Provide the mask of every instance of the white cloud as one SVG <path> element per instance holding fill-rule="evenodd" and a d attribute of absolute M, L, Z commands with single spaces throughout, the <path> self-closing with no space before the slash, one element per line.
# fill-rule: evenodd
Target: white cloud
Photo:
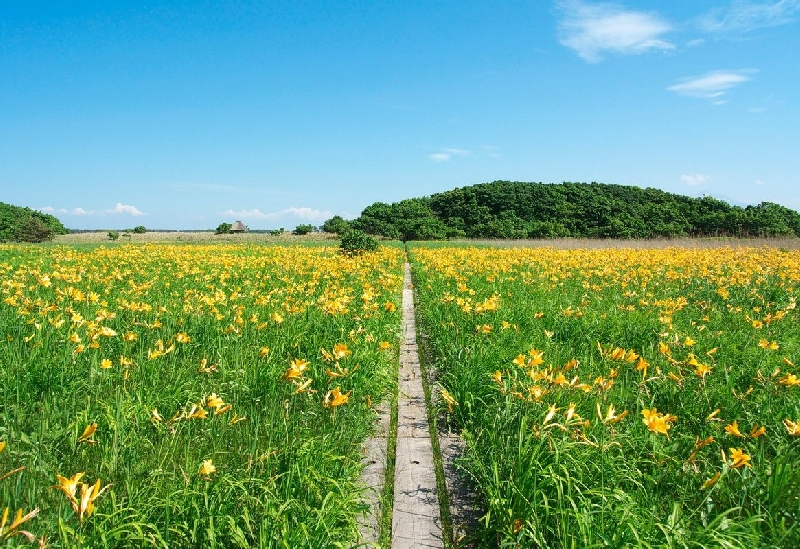
<path fill-rule="evenodd" d="M 330 218 L 334 215 L 331 211 L 327 210 L 322 211 L 306 207 L 291 207 L 286 209 L 275 212 L 261 212 L 258 208 L 250 210 L 241 210 L 237 211 L 232 209 L 226 210 L 220 214 L 224 216 L 242 219 L 258 219 L 275 220 L 292 217 L 306 221 L 321 222 Z"/>
<path fill-rule="evenodd" d="M 118 202 L 115 207 L 115 208 L 105 211 L 106 213 L 111 214 L 129 214 L 135 216 L 147 215 L 135 207 L 130 205 L 124 205 Z"/>
<path fill-rule="evenodd" d="M 76 207 L 70 211 L 63 208 L 56 209 L 50 206 L 40 208 L 40 211 L 47 213 L 55 213 L 82 216 L 94 216 L 113 215 L 124 214 L 136 216 L 148 215 L 134 206 L 117 203 L 114 208 L 102 210 L 87 210 L 81 207 Z"/>
<path fill-rule="evenodd" d="M 596 63 L 602 61 L 604 53 L 629 54 L 640 54 L 652 50 L 673 50 L 676 46 L 660 37 L 672 29 L 670 24 L 655 14 L 638 11 L 627 10 L 615 4 L 604 3 L 598 4 L 589 4 L 576 0 L 566 0 L 558 4 L 563 16 L 559 24 L 559 40 L 561 44 L 572 49 L 584 60 L 591 63 Z"/>
<path fill-rule="evenodd" d="M 701 30 L 711 33 L 740 33 L 762 28 L 777 26 L 793 22 L 800 11 L 800 0 L 782 0 L 775 2 L 762 2 L 740 1 L 726 8 L 714 8 L 699 18 L 699 26 Z"/>
<path fill-rule="evenodd" d="M 685 174 L 681 176 L 681 180 L 686 184 L 690 186 L 697 186 L 706 183 L 710 179 L 708 175 L 698 174 Z"/>
<path fill-rule="evenodd" d="M 702 76 L 683 78 L 680 83 L 666 88 L 683 96 L 708 99 L 712 99 L 722 97 L 729 89 L 752 79 L 746 73 L 756 72 L 749 68 L 748 70 L 726 71 L 722 70 L 709 72 Z"/>
<path fill-rule="evenodd" d="M 467 156 L 471 154 L 471 152 L 467 150 L 460 149 L 454 148 L 447 148 L 438 153 L 434 153 L 429 155 L 427 157 L 436 162 L 445 162 L 450 160 L 454 156 Z"/>
<path fill-rule="evenodd" d="M 755 184 L 759 186 L 767 184 L 764 181 L 760 180 L 755 180 Z"/>

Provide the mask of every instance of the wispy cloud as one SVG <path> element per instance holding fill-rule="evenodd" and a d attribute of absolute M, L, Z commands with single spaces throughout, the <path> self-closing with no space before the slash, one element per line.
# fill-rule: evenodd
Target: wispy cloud
<path fill-rule="evenodd" d="M 332 212 L 328 210 L 318 210 L 306 207 L 292 207 L 275 212 L 262 212 L 258 208 L 250 210 L 236 210 L 230 209 L 220 213 L 220 215 L 242 219 L 253 219 L 276 220 L 293 217 L 301 220 L 317 222 L 325 221 L 333 216 Z"/>
<path fill-rule="evenodd" d="M 760 28 L 777 26 L 793 22 L 800 13 L 800 0 L 782 0 L 775 2 L 761 2 L 741 1 L 735 2 L 729 7 L 712 9 L 698 19 L 700 29 L 706 32 L 718 34 L 749 32 Z"/>
<path fill-rule="evenodd" d="M 460 149 L 454 148 L 449 148 L 447 149 L 443 149 L 442 151 L 428 155 L 428 158 L 436 162 L 445 162 L 450 160 L 454 156 L 467 156 L 471 154 L 471 152 L 467 150 Z"/>
<path fill-rule="evenodd" d="M 690 186 L 696 186 L 701 185 L 707 183 L 710 179 L 708 175 L 700 174 L 685 174 L 681 176 L 681 180 L 686 184 Z"/>
<path fill-rule="evenodd" d="M 676 45 L 663 39 L 663 35 L 672 30 L 672 26 L 656 14 L 639 11 L 628 10 L 616 4 L 604 3 L 590 4 L 575 0 L 564 0 L 558 5 L 563 17 L 558 25 L 559 39 L 561 44 L 572 49 L 584 60 L 591 63 L 600 62 L 605 54 L 639 54 L 653 50 L 664 51 L 674 49 Z"/>
<path fill-rule="evenodd" d="M 726 70 L 712 71 L 700 76 L 688 77 L 681 80 L 680 83 L 668 87 L 667 89 L 683 96 L 715 100 L 713 101 L 718 104 L 725 101 L 718 99 L 732 88 L 752 79 L 746 74 L 756 72 L 754 69 L 733 70 Z"/>
<path fill-rule="evenodd" d="M 143 216 L 148 215 L 134 206 L 117 203 L 114 208 L 99 210 L 87 210 L 81 207 L 77 207 L 70 210 L 63 208 L 55 208 L 48 206 L 38 209 L 44 213 L 55 214 L 85 216 L 93 216 L 116 215 L 122 214 L 136 216 Z"/>

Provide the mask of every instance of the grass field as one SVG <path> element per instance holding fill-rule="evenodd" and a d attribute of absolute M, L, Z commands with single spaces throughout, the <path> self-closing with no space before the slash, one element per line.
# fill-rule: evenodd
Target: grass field
<path fill-rule="evenodd" d="M 421 328 L 442 386 L 441 400 L 453 429 L 462 433 L 467 445 L 461 468 L 473 481 L 487 512 L 472 540 L 479 547 L 800 547 L 800 438 L 800 383 L 796 364 L 800 357 L 796 302 L 800 273 L 800 252 L 776 248 L 708 248 L 601 249 L 418 247 L 411 249 Z"/>
<path fill-rule="evenodd" d="M 0 246 L 2 281 L 0 311 L 0 501 L 9 514 L 0 531 L 0 543 L 34 537 L 47 540 L 51 547 L 351 547 L 357 538 L 357 516 L 364 511 L 362 487 L 358 486 L 362 441 L 372 429 L 375 404 L 394 393 L 403 255 L 394 247 L 360 258 L 346 258 L 324 247 L 232 245 L 192 246 L 145 244 L 79 249 L 60 246 Z"/>
<path fill-rule="evenodd" d="M 93 233 L 63 236 L 54 245 L 0 245 L 0 512 L 0 545 L 45 542 L 51 547 L 352 547 L 358 540 L 357 519 L 365 508 L 360 476 L 361 443 L 372 429 L 375 406 L 395 393 L 404 252 L 396 245 L 354 259 L 338 255 L 335 241 L 293 236 L 233 235 L 149 233 L 113 243 Z M 476 488 L 485 515 L 469 539 L 477 547 L 800 547 L 800 340 L 796 304 L 800 278 L 798 241 L 702 241 L 567 241 L 410 245 L 421 339 L 441 389 L 437 394 L 450 428 L 462 434 L 467 448 L 458 465 Z"/>

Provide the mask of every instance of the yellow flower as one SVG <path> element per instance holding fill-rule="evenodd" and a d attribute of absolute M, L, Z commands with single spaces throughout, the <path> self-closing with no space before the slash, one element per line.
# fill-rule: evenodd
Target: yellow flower
<path fill-rule="evenodd" d="M 750 460 L 751 459 L 749 455 L 744 453 L 741 449 L 729 448 L 730 456 L 732 461 L 731 466 L 733 468 L 739 468 L 743 466 L 751 467 Z"/>
<path fill-rule="evenodd" d="M 700 489 L 704 490 L 708 489 L 714 486 L 718 481 L 721 475 L 719 471 L 717 471 L 713 477 L 705 481 Z"/>
<path fill-rule="evenodd" d="M 216 409 L 219 409 L 225 406 L 224 401 L 213 392 L 208 398 L 206 402 L 207 406 L 212 407 Z"/>
<path fill-rule="evenodd" d="M 323 403 L 324 405 L 332 407 L 337 407 L 344 404 L 348 402 L 350 395 L 352 391 L 349 391 L 345 394 L 341 394 L 340 387 L 336 387 L 336 388 L 329 392 L 326 396 Z"/>
<path fill-rule="evenodd" d="M 67 478 L 60 475 L 56 475 L 59 484 L 52 486 L 60 490 L 70 499 L 75 501 L 75 496 L 80 479 L 85 475 L 84 471 L 79 473 L 75 473 L 71 478 Z"/>
<path fill-rule="evenodd" d="M 597 405 L 597 414 L 600 420 L 604 423 L 608 423 L 613 424 L 618 422 L 625 418 L 628 414 L 627 410 L 621 414 L 617 416 L 615 408 L 612 403 L 610 404 L 606 413 L 605 417 L 601 414 L 599 402 Z"/>
<path fill-rule="evenodd" d="M 82 434 L 78 439 L 78 443 L 82 443 L 95 444 L 98 442 L 91 439 L 95 432 L 98 426 L 96 422 L 91 424 L 86 426 Z"/>
<path fill-rule="evenodd" d="M 730 424 L 725 426 L 724 428 L 727 433 L 733 436 L 740 437 L 744 437 L 739 430 L 737 421 L 734 421 Z"/>
<path fill-rule="evenodd" d="M 446 403 L 448 407 L 448 410 L 451 414 L 453 411 L 453 407 L 458 405 L 458 403 L 446 389 L 441 389 L 440 394 L 442 398 Z"/>
<path fill-rule="evenodd" d="M 771 342 L 765 339 L 761 339 L 758 344 L 761 348 L 772 350 L 778 350 L 779 346 L 777 342 L 773 341 Z"/>
<path fill-rule="evenodd" d="M 708 374 L 712 372 L 712 368 L 708 365 L 703 363 L 698 363 L 695 368 L 694 373 L 703 379 Z"/>
<path fill-rule="evenodd" d="M 336 360 L 344 359 L 353 353 L 349 350 L 346 343 L 339 343 L 333 346 L 333 354 Z"/>
<path fill-rule="evenodd" d="M 784 419 L 783 422 L 786 428 L 789 435 L 796 436 L 800 436 L 800 420 L 794 422 L 788 419 Z"/>
<path fill-rule="evenodd" d="M 175 341 L 179 343 L 187 343 L 191 342 L 191 338 L 188 334 L 184 333 L 180 332 L 182 333 L 177 333 L 175 336 Z"/>
<path fill-rule="evenodd" d="M 108 369 L 112 367 L 113 366 L 113 362 L 109 359 L 105 358 L 103 358 L 100 363 L 100 368 L 104 369 Z"/>
<path fill-rule="evenodd" d="M 800 385 L 800 379 L 794 374 L 787 374 L 783 379 L 779 381 L 779 383 L 788 386 L 796 386 Z"/>
<path fill-rule="evenodd" d="M 379 344 L 379 348 L 382 350 L 388 350 L 392 349 L 392 347 L 391 343 L 384 341 L 383 341 Z"/>
<path fill-rule="evenodd" d="M 643 422 L 648 428 L 652 432 L 664 434 L 669 438 L 668 431 L 671 427 L 670 423 L 676 421 L 678 417 L 669 414 L 665 415 L 657 412 L 656 407 L 651 410 L 646 409 L 642 410 Z"/>
<path fill-rule="evenodd" d="M 204 476 L 208 476 L 216 472 L 216 468 L 213 464 L 212 459 L 206 459 L 208 460 L 203 460 L 199 470 L 199 474 Z"/>
<path fill-rule="evenodd" d="M 16 535 L 21 535 L 27 538 L 30 543 L 37 539 L 31 533 L 24 530 L 18 530 L 19 526 L 37 516 L 39 512 L 39 508 L 37 508 L 27 514 L 23 515 L 22 509 L 18 509 L 14 518 L 10 524 L 6 527 L 9 511 L 7 506 L 0 520 L 0 542 L 6 541 Z"/>
<path fill-rule="evenodd" d="M 267 356 L 270 352 L 270 348 L 265 346 L 259 349 L 259 358 L 263 358 Z"/>
<path fill-rule="evenodd" d="M 289 380 L 299 378 L 303 376 L 303 372 L 306 370 L 309 363 L 308 361 L 301 359 L 296 358 L 292 360 L 289 368 L 285 372 L 282 379 Z"/>
<path fill-rule="evenodd" d="M 751 428 L 750 436 L 753 438 L 757 438 L 765 434 L 766 430 L 765 426 L 758 427 L 758 425 L 754 425 L 752 429 Z"/>

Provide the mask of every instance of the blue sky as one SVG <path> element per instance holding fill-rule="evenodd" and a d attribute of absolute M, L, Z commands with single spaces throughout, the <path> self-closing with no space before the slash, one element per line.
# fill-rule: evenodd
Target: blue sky
<path fill-rule="evenodd" d="M 391 202 L 493 180 L 602 182 L 652 187 L 691 196 L 711 195 L 741 205 L 772 201 L 800 210 L 800 0 L 698 2 L 685 0 L 606 3 L 574 0 L 390 2 L 300 0 L 291 2 L 201 1 L 149 2 L 53 2 L 1 0 L 0 5 L 0 201 L 52 212 L 69 228 L 213 229 L 222 222 L 240 219 L 254 229 L 316 225 L 335 214 L 353 218 L 374 201 Z"/>

